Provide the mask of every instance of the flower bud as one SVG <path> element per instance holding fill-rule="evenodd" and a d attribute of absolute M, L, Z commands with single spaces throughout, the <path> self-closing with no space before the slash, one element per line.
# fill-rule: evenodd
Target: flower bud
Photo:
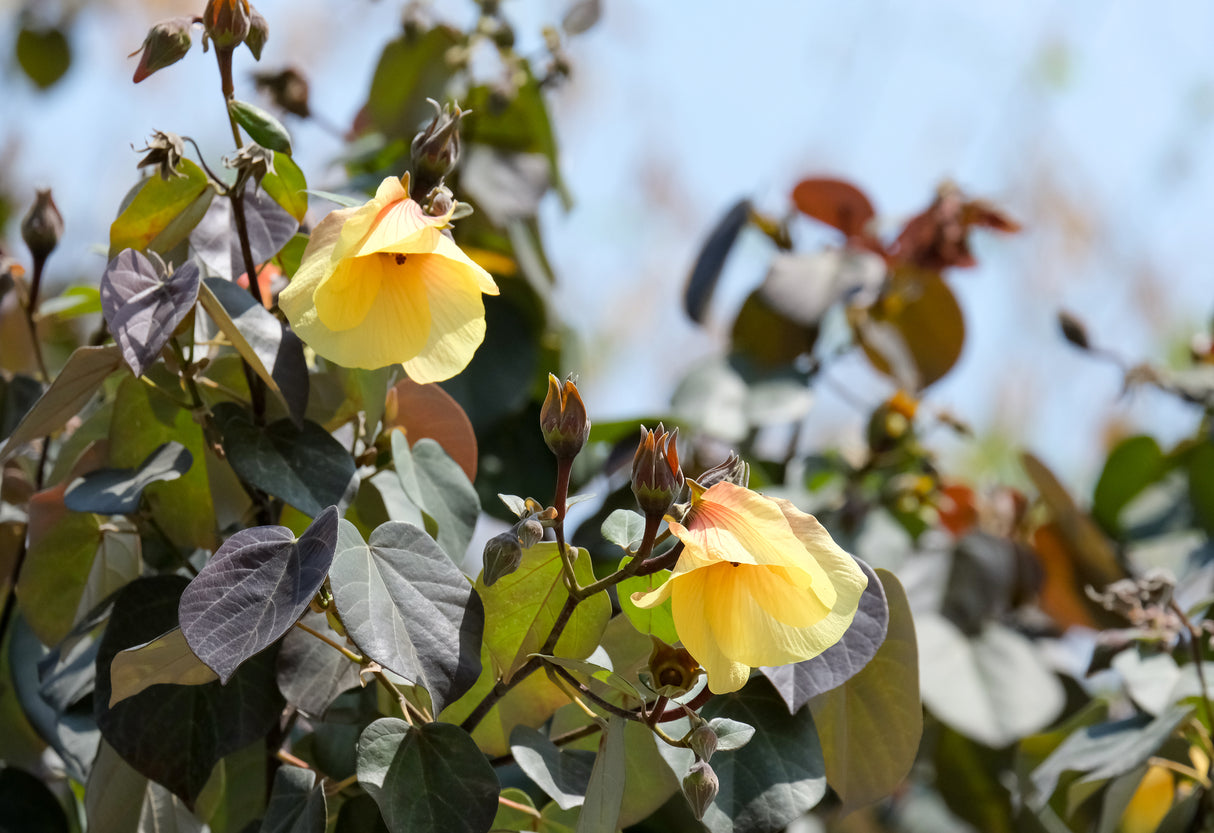
<path fill-rule="evenodd" d="M 287 67 L 278 72 L 258 73 L 254 75 L 254 81 L 258 88 L 272 99 L 275 105 L 287 112 L 302 118 L 310 118 L 309 91 L 309 83 L 300 71 L 292 67 Z"/>
<path fill-rule="evenodd" d="M 450 172 L 458 162 L 460 154 L 459 122 L 466 113 L 459 108 L 458 104 L 442 106 L 432 99 L 428 99 L 437 112 L 428 126 L 413 139 L 411 149 L 413 167 L 412 172 L 419 196 L 424 196 Z"/>
<path fill-rule="evenodd" d="M 514 529 L 521 547 L 527 549 L 537 544 L 542 540 L 544 533 L 544 527 L 540 521 L 533 517 L 522 520 L 517 524 Z"/>
<path fill-rule="evenodd" d="M 728 482 L 747 488 L 749 481 L 749 465 L 736 454 L 731 452 L 725 460 L 713 467 L 703 472 L 695 481 L 705 490 L 720 482 Z"/>
<path fill-rule="evenodd" d="M 697 819 L 702 819 L 705 813 L 719 792 L 719 781 L 710 765 L 703 761 L 697 761 L 691 767 L 688 773 L 684 778 L 682 784 L 683 793 Z"/>
<path fill-rule="evenodd" d="M 50 189 L 39 189 L 36 193 L 35 201 L 23 219 L 21 227 L 21 234 L 35 261 L 45 260 L 55 248 L 64 231 L 64 222 L 53 200 Z"/>
<path fill-rule="evenodd" d="M 690 735 L 687 742 L 696 755 L 698 759 L 706 762 L 710 760 L 718 746 L 718 738 L 716 733 L 709 725 L 705 724 L 696 728 Z"/>
<path fill-rule="evenodd" d="M 654 690 L 668 697 L 679 696 L 691 688 L 695 683 L 700 670 L 699 664 L 686 649 L 668 645 L 656 637 L 651 636 L 653 647 L 648 664 Z"/>
<path fill-rule="evenodd" d="M 579 392 L 571 379 L 567 379 L 562 385 L 554 375 L 549 374 L 548 394 L 541 408 L 540 419 L 541 430 L 546 444 L 559 460 L 572 460 L 583 448 L 588 438 L 591 424 Z"/>
<path fill-rule="evenodd" d="M 1090 350 L 1090 343 L 1086 329 L 1082 321 L 1071 313 L 1061 310 L 1058 314 L 1058 321 L 1060 329 L 1065 339 L 1074 346 L 1082 350 Z"/>
<path fill-rule="evenodd" d="M 152 26 L 139 50 L 130 55 L 141 54 L 140 61 L 132 78 L 137 84 L 157 71 L 175 63 L 187 54 L 192 43 L 190 32 L 193 21 L 188 17 L 178 17 L 158 22 Z"/>
<path fill-rule="evenodd" d="M 518 534 L 512 530 L 495 536 L 486 542 L 483 558 L 483 579 L 486 586 L 491 586 L 499 579 L 514 572 L 521 563 L 523 551 Z"/>
<path fill-rule="evenodd" d="M 681 493 L 684 483 L 684 476 L 679 463 L 677 451 L 677 430 L 667 433 L 660 422 L 657 429 L 651 431 L 642 427 L 641 439 L 634 457 L 632 472 L 632 489 L 641 510 L 648 517 L 662 517 Z"/>
<path fill-rule="evenodd" d="M 251 12 L 248 0 L 208 0 L 203 16 L 203 23 L 206 34 L 214 43 L 217 50 L 232 50 L 245 40 L 249 33 L 251 25 Z"/>
<path fill-rule="evenodd" d="M 250 6 L 249 29 L 244 41 L 255 59 L 259 61 L 263 48 L 269 37 L 268 22 L 254 7 Z"/>
<path fill-rule="evenodd" d="M 140 151 L 146 154 L 138 163 L 137 168 L 155 166 L 161 178 L 166 181 L 175 177 L 184 177 L 177 169 L 184 154 L 184 144 L 181 137 L 173 133 L 157 131 L 148 141 L 146 146 Z"/>

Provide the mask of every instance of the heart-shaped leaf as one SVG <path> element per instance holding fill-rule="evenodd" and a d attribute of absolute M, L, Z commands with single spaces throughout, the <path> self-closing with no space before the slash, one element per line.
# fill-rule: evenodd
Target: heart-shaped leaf
<path fill-rule="evenodd" d="M 64 496 L 65 505 L 72 511 L 114 515 L 134 513 L 138 509 L 144 488 L 151 483 L 175 480 L 190 468 L 193 458 L 190 452 L 179 442 L 168 442 L 159 447 L 136 469 L 107 468 L 91 472 L 69 484 Z"/>
<path fill-rule="evenodd" d="M 180 597 L 179 616 L 182 630 L 193 652 L 226 683 L 241 664 L 277 640 L 297 621 L 326 578 L 336 548 L 338 516 L 335 506 L 322 511 L 298 540 L 286 527 L 256 527 L 240 531 L 228 538 Z"/>
<path fill-rule="evenodd" d="M 437 526 L 437 542 L 455 562 L 461 562 L 466 554 L 480 511 L 480 502 L 476 492 L 463 470 L 435 440 L 425 438 L 417 441 L 411 450 L 401 431 L 392 434 L 392 451 L 397 473 L 406 494 L 414 504 L 433 519 Z"/>
<path fill-rule="evenodd" d="M 799 711 L 812 697 L 839 686 L 862 670 L 877 653 L 885 639 L 889 615 L 889 608 L 883 585 L 871 567 L 857 558 L 858 564 L 868 578 L 868 584 L 861 598 L 855 618 L 840 641 L 815 658 L 794 664 L 761 669 L 793 713 Z"/>
<path fill-rule="evenodd" d="M 614 833 L 619 827 L 620 811 L 624 794 L 626 770 L 626 750 L 624 742 L 626 723 L 624 718 L 613 714 L 602 736 L 575 833 Z"/>
<path fill-rule="evenodd" d="M 483 833 L 488 830 L 496 814 L 500 787 L 494 769 L 466 732 L 452 724 L 430 723 L 415 728 L 396 718 L 381 718 L 368 726 L 359 738 L 357 774 L 359 782 L 377 803 L 391 833 Z M 434 788 L 401 789 L 399 785 L 434 785 Z"/>
<path fill-rule="evenodd" d="M 595 754 L 591 751 L 563 749 L 556 746 L 546 735 L 535 729 L 521 725 L 512 730 L 510 738 L 511 752 L 520 769 L 563 809 L 582 806 L 595 760 Z"/>
<path fill-rule="evenodd" d="M 248 273 L 230 200 L 221 200 L 214 202 L 190 235 L 190 243 L 198 257 L 210 272 L 229 282 Z M 245 188 L 242 205 L 244 212 L 252 260 L 257 267 L 274 258 L 299 230 L 299 221 L 269 193 L 269 187 L 262 191 L 249 182 Z"/>
<path fill-rule="evenodd" d="M 182 685 L 201 685 L 217 679 L 217 675 L 192 652 L 181 629 L 174 628 L 165 634 L 151 641 L 119 651 L 112 661 L 110 670 L 111 684 L 110 707 L 127 698 L 139 693 L 150 686 L 163 683 Z"/>
<path fill-rule="evenodd" d="M 316 782 L 316 773 L 311 770 L 289 765 L 280 767 L 275 775 L 272 793 L 259 833 L 324 833 L 326 826 L 326 802 L 324 788 Z"/>
<path fill-rule="evenodd" d="M 328 505 L 345 506 L 353 496 L 357 483 L 354 463 L 348 451 L 325 430 L 313 422 L 305 421 L 301 430 L 289 419 L 282 419 L 263 427 L 255 425 L 246 411 L 232 403 L 218 403 L 213 410 L 228 461 L 243 480 L 288 503 L 307 515 L 316 517 Z"/>
<path fill-rule="evenodd" d="M 104 317 L 129 366 L 137 376 L 142 376 L 148 367 L 155 362 L 175 330 L 194 306 L 199 290 L 201 271 L 194 261 L 187 262 L 167 277 L 162 276 L 156 265 L 140 252 L 128 248 L 119 253 L 107 266 L 101 280 L 100 295 Z"/>
<path fill-rule="evenodd" d="M 436 713 L 472 687 L 480 673 L 480 645 L 485 622 L 482 602 L 461 572 L 423 530 L 409 524 L 393 521 L 376 528 L 366 544 L 354 525 L 344 520 L 340 524 L 337 553 L 330 571 L 336 604 L 349 635 L 363 654 L 415 684 L 424 686 L 429 693 Z"/>
<path fill-rule="evenodd" d="M 141 250 L 150 249 L 163 254 L 188 237 L 205 214 L 215 194 L 208 177 L 199 165 L 188 159 L 181 159 L 175 170 L 179 175 L 166 180 L 154 175 L 146 178 L 138 185 L 134 195 L 110 228 L 110 258 L 127 248 Z"/>

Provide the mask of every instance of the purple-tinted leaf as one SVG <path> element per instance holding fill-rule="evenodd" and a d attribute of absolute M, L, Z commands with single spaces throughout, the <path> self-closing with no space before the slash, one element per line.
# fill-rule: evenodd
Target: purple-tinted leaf
<path fill-rule="evenodd" d="M 160 446 L 135 469 L 107 468 L 90 472 L 69 485 L 64 496 L 65 505 L 72 511 L 114 515 L 133 513 L 138 509 L 144 488 L 154 482 L 175 480 L 189 469 L 193 460 L 192 454 L 180 443 L 172 441 Z"/>
<path fill-rule="evenodd" d="M 428 689 L 436 714 L 472 687 L 481 672 L 480 653 L 485 608 L 465 577 L 441 549 L 423 530 L 402 522 L 390 522 L 375 529 L 368 545 L 351 523 L 342 520 L 331 574 L 336 604 L 350 637 L 363 654 L 408 680 Z"/>
<path fill-rule="evenodd" d="M 307 515 L 316 516 L 328 505 L 347 506 L 356 492 L 358 482 L 354 463 L 348 451 L 319 425 L 306 420 L 301 429 L 289 420 L 282 419 L 263 427 L 255 425 L 246 411 L 231 403 L 219 403 L 213 410 L 228 461 L 243 480 L 288 503 Z"/>
<path fill-rule="evenodd" d="M 141 376 L 156 359 L 176 328 L 191 310 L 197 298 L 201 272 L 195 262 L 187 262 L 166 279 L 146 256 L 133 249 L 125 249 L 109 262 L 101 280 L 100 295 L 104 317 L 128 364 L 137 376 Z"/>
<path fill-rule="evenodd" d="M 247 272 L 229 199 L 213 201 L 206 215 L 190 236 L 190 242 L 196 253 L 210 271 L 229 281 Z M 244 207 L 252 258 L 257 267 L 274 258 L 299 229 L 299 223 L 267 193 L 249 183 L 244 194 Z"/>
<path fill-rule="evenodd" d="M 212 278 L 206 280 L 201 300 L 205 309 L 247 362 L 280 396 L 297 425 L 301 424 L 309 395 L 309 380 L 302 342 L 291 330 L 263 307 L 247 291 L 228 281 Z"/>
<path fill-rule="evenodd" d="M 326 802 L 324 789 L 316 780 L 316 772 L 295 766 L 281 766 L 275 775 L 273 789 L 259 833 L 324 833 L 326 826 Z"/>
<path fill-rule="evenodd" d="M 338 512 L 332 506 L 320 513 L 298 540 L 286 527 L 266 526 L 241 530 L 228 539 L 187 587 L 179 602 L 179 622 L 192 651 L 226 683 L 240 664 L 278 640 L 297 621 L 325 580 L 336 546 Z"/>
<path fill-rule="evenodd" d="M 864 668 L 877 652 L 885 639 L 889 615 L 889 609 L 883 586 L 873 570 L 864 561 L 856 560 L 868 579 L 868 584 L 861 598 L 855 618 L 841 640 L 818 657 L 790 665 L 761 668 L 762 672 L 771 682 L 792 713 L 799 711 L 812 697 L 841 685 Z"/>
<path fill-rule="evenodd" d="M 311 634 L 293 627 L 286 635 L 278 655 L 277 674 L 279 688 L 290 703 L 309 715 L 320 717 L 339 694 L 359 685 L 359 667 L 348 658 Z M 308 612 L 304 616 L 301 623 L 341 643 L 344 638 L 332 631 L 324 614 Z"/>
<path fill-rule="evenodd" d="M 274 684 L 274 655 L 269 651 L 245 663 L 225 686 L 216 681 L 198 686 L 154 685 L 109 707 L 111 689 L 110 664 L 119 651 L 151 640 L 177 625 L 179 598 L 187 582 L 182 576 L 165 575 L 135 580 L 119 592 L 98 653 L 94 708 L 103 737 L 134 769 L 171 790 L 192 806 L 218 760 L 262 737 L 276 724 L 284 704 Z"/>
<path fill-rule="evenodd" d="M 731 206 L 710 233 L 701 250 L 694 265 L 684 293 L 684 308 L 692 322 L 702 323 L 709 304 L 729 253 L 750 216 L 751 202 L 743 198 Z"/>

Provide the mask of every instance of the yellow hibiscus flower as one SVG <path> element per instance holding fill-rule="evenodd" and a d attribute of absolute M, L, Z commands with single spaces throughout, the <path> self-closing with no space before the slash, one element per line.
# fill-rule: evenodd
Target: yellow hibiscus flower
<path fill-rule="evenodd" d="M 851 623 L 868 580 L 853 558 L 838 546 L 814 516 L 803 513 L 786 500 L 768 498 L 730 482 L 719 482 L 706 489 L 690 481 L 693 489 L 692 505 L 682 524 L 667 516 L 669 527 L 685 546 L 671 575 L 661 587 L 647 593 L 634 593 L 632 599 L 639 607 L 651 608 L 671 598 L 675 628 L 684 646 L 707 672 L 709 689 L 717 695 L 735 691 L 745 685 L 752 667 L 779 665 L 811 659 L 839 641 Z"/>
<path fill-rule="evenodd" d="M 410 377 L 420 383 L 440 381 L 456 375 L 466 366 L 485 337 L 483 294 L 499 294 L 493 279 L 441 231 L 450 218 L 427 216 L 419 204 L 408 196 L 408 177 L 384 179 L 373 199 L 364 206 L 334 210 L 313 231 L 298 270 L 278 301 L 296 333 L 319 355 L 343 366 L 374 369 L 401 362 Z"/>

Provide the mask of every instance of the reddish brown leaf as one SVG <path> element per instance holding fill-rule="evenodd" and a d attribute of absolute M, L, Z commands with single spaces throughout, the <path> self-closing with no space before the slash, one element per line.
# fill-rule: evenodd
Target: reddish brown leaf
<path fill-rule="evenodd" d="M 798 183 L 793 190 L 792 199 L 798 209 L 809 216 L 840 230 L 850 238 L 870 238 L 866 225 L 875 217 L 875 210 L 867 197 L 859 188 L 845 181 L 827 178 L 809 178 Z"/>
<path fill-rule="evenodd" d="M 979 517 L 975 495 L 972 489 L 964 485 L 955 484 L 942 487 L 935 501 L 935 505 L 941 525 L 958 539 L 977 526 Z"/>
<path fill-rule="evenodd" d="M 411 448 L 420 438 L 428 437 L 438 442 L 449 456 L 458 463 L 470 480 L 475 480 L 478 458 L 477 440 L 469 419 L 458 403 L 437 384 L 421 385 L 406 377 L 389 390 L 385 417 L 384 434 L 388 436 L 393 428 L 403 428 Z"/>
<path fill-rule="evenodd" d="M 889 250 L 894 264 L 907 265 L 929 271 L 938 271 L 951 267 L 965 268 L 974 266 L 976 262 L 970 250 L 968 236 L 970 229 L 975 226 L 1009 233 L 1018 231 L 1020 226 L 1004 213 L 983 200 L 967 201 L 958 187 L 947 182 L 939 187 L 935 199 L 927 209 L 909 220 Z"/>

